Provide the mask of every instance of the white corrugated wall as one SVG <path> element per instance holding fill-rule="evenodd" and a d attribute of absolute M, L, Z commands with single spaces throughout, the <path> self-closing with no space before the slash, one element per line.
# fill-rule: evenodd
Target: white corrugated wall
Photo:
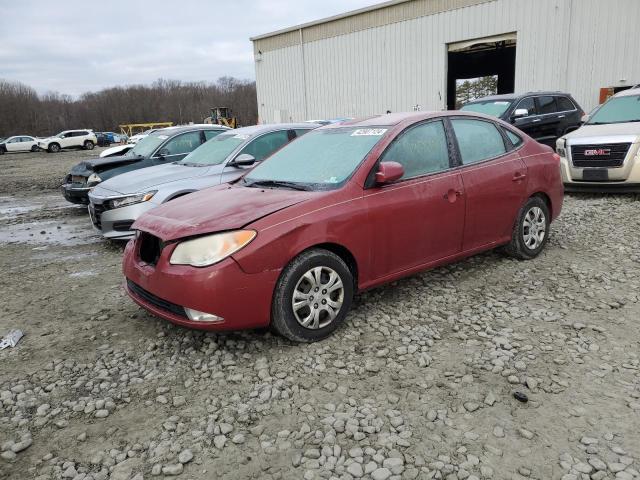
<path fill-rule="evenodd" d="M 516 91 L 545 90 L 561 90 L 571 92 L 586 111 L 598 103 L 599 87 L 623 85 L 619 80 L 640 83 L 640 51 L 637 33 L 640 26 L 640 0 L 497 0 L 491 2 L 373 28 L 262 53 L 255 66 L 260 120 L 264 123 L 290 120 L 295 121 L 343 116 L 358 117 L 391 111 L 410 111 L 415 104 L 425 110 L 442 110 L 446 104 L 446 64 L 448 43 L 517 31 Z"/>

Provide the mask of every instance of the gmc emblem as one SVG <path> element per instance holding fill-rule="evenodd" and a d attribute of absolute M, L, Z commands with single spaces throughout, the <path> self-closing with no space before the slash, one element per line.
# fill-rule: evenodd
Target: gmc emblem
<path fill-rule="evenodd" d="M 608 149 L 587 149 L 583 152 L 585 156 L 609 156 L 612 150 Z"/>

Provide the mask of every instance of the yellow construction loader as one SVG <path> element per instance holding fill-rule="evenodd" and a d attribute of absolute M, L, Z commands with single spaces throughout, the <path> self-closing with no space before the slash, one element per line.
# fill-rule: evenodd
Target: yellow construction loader
<path fill-rule="evenodd" d="M 215 124 L 229 127 L 234 129 L 237 128 L 237 119 L 231 116 L 232 110 L 226 107 L 215 107 L 211 109 L 211 116 L 204 119 L 204 123 L 209 124 Z"/>

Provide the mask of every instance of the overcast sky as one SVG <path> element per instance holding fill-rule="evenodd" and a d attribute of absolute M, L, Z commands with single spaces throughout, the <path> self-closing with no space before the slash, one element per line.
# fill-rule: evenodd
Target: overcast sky
<path fill-rule="evenodd" d="M 250 37 L 374 4 L 382 0 L 111 0 L 104 1 L 70 0 L 0 0 L 0 78 L 22 82 L 33 87 L 40 93 L 56 91 L 73 95 L 117 85 L 148 83 L 160 78 L 188 81 L 215 81 L 218 77 L 227 75 L 254 80 L 254 65 Z"/>

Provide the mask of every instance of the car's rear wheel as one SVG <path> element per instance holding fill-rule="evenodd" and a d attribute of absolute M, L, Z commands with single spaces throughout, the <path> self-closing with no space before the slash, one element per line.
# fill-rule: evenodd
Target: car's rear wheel
<path fill-rule="evenodd" d="M 299 342 L 314 342 L 325 338 L 333 333 L 343 322 L 350 308 L 354 292 L 354 284 L 353 275 L 346 263 L 337 255 L 325 249 L 314 249 L 304 252 L 290 262 L 283 271 L 277 283 L 273 298 L 271 327 L 279 334 L 291 340 Z"/>
<path fill-rule="evenodd" d="M 60 151 L 60 145 L 56 143 L 53 143 L 48 146 L 48 151 L 51 153 L 56 153 Z"/>
<path fill-rule="evenodd" d="M 94 143 L 91 141 L 88 140 L 84 142 L 84 148 L 87 150 L 93 150 L 94 148 Z"/>
<path fill-rule="evenodd" d="M 0 147 L 0 155 L 4 155 L 6 151 L 5 151 L 4 147 Z"/>
<path fill-rule="evenodd" d="M 31 148 L 32 153 L 33 152 L 35 152 L 39 151 L 39 147 L 37 145 L 33 145 Z"/>
<path fill-rule="evenodd" d="M 550 226 L 550 214 L 549 209 L 545 201 L 537 195 L 528 199 L 520 210 L 512 233 L 512 237 L 510 242 L 506 248 L 507 253 L 516 258 L 526 260 L 534 258 L 539 255 L 544 248 L 549 238 Z"/>

